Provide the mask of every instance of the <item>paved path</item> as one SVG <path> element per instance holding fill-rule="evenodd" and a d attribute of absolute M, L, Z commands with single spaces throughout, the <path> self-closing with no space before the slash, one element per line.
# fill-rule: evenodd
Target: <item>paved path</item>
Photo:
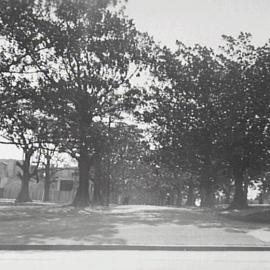
<path fill-rule="evenodd" d="M 23 252 L 0 252 L 0 269 L 14 269 L 41 270 L 56 269 L 75 270 L 73 269 L 87 270 L 91 269 L 98 270 L 177 270 L 226 270 L 230 269 L 245 270 L 270 270 L 270 252 L 175 252 L 153 251 L 155 252 L 145 251 L 91 251 L 69 252 L 32 252 Z"/>
<path fill-rule="evenodd" d="M 210 246 L 214 245 L 223 246 L 270 246 L 270 227 L 265 225 L 228 220 L 222 217 L 217 216 L 210 212 L 197 209 L 178 208 L 147 206 L 116 206 L 109 209 L 103 209 L 97 210 L 89 209 L 78 211 L 69 207 L 49 206 L 0 206 L 0 245 L 14 244 L 47 245 L 135 245 L 168 246 Z"/>

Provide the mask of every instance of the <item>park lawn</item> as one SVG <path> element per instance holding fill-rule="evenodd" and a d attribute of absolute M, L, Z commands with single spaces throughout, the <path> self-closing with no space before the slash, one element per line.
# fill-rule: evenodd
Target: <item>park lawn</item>
<path fill-rule="evenodd" d="M 262 213 L 270 208 L 251 207 L 250 209 L 239 211 L 231 211 L 195 208 L 182 208 L 161 206 L 139 205 L 113 205 L 109 207 L 90 207 L 82 209 L 77 209 L 68 205 L 37 202 L 15 205 L 13 201 L 0 202 L 0 245 L 99 245 L 163 246 L 184 246 L 188 245 L 197 246 L 270 246 L 270 227 L 264 223 L 256 223 L 251 220 L 236 220 L 240 217 L 245 218 L 252 214 Z"/>
<path fill-rule="evenodd" d="M 245 222 L 262 223 L 270 224 L 270 205 L 250 205 L 249 208 L 240 210 L 227 210 L 229 209 L 224 210 L 220 210 L 218 211 L 218 215 L 220 215 L 226 218 L 243 221 Z"/>

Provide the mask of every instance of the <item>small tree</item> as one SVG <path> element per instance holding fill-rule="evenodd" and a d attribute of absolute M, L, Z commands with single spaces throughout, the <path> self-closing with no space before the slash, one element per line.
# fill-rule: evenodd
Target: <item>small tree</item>
<path fill-rule="evenodd" d="M 44 179 L 44 190 L 43 201 L 47 202 L 51 199 L 49 198 L 50 192 L 50 188 L 51 184 L 55 181 L 55 176 L 58 170 L 58 163 L 62 161 L 62 160 L 57 154 L 57 146 L 50 144 L 43 144 L 41 151 L 41 160 L 40 164 L 41 164 L 40 168 L 38 172 L 38 179 L 36 180 L 40 181 L 40 177 Z"/>

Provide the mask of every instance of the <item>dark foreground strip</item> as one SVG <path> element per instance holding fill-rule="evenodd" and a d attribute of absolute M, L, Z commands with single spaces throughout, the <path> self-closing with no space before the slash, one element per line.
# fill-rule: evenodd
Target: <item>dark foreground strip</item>
<path fill-rule="evenodd" d="M 33 250 L 42 251 L 82 251 L 86 250 L 109 251 L 270 251 L 270 246 L 210 246 L 139 246 L 117 245 L 0 245 L 0 250 L 17 251 L 17 250 L 26 251 L 30 250 L 35 251 Z"/>

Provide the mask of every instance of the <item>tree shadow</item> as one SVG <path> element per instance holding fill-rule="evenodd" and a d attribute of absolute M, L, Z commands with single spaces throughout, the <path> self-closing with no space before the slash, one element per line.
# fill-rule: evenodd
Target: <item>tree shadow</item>
<path fill-rule="evenodd" d="M 0 244 L 29 245 L 102 245 L 129 245 L 138 244 L 145 245 L 184 244 L 188 245 L 201 244 L 211 244 L 224 243 L 228 245 L 244 245 L 244 237 L 249 231 L 263 228 L 270 231 L 270 227 L 263 224 L 248 223 L 239 221 L 233 221 L 208 210 L 183 208 L 157 207 L 146 207 L 120 206 L 102 209 L 78 209 L 71 207 L 47 206 L 23 206 L 0 207 Z M 248 242 L 255 245 L 263 244 L 258 240 L 254 240 L 250 235 Z"/>
<path fill-rule="evenodd" d="M 95 245 L 101 245 L 105 243 L 114 244 L 125 244 L 125 240 L 114 237 L 116 233 L 116 229 L 101 218 L 95 217 L 92 222 L 93 217 L 89 216 L 86 217 L 80 214 L 79 211 L 73 208 L 51 207 L 43 207 L 27 207 L 20 210 L 16 209 L 17 207 L 6 209 L 4 210 L 0 209 L 0 244 L 13 244 L 17 245 L 26 244 L 40 244 L 44 245 L 49 244 L 84 244 L 89 243 Z"/>

